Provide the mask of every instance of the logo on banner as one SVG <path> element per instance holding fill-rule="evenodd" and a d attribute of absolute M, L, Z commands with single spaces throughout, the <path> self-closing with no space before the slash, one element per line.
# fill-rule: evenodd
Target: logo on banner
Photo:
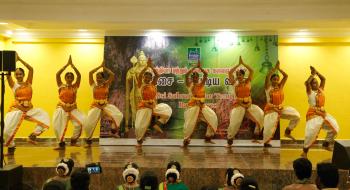
<path fill-rule="evenodd" d="M 198 47 L 191 47 L 193 48 L 188 48 L 188 61 L 191 63 L 197 63 L 198 61 L 199 59 L 200 61 L 200 48 Z"/>

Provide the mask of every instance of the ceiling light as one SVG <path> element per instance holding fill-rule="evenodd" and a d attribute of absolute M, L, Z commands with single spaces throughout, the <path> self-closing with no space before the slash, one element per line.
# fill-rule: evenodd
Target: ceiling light
<path fill-rule="evenodd" d="M 236 33 L 228 31 L 223 31 L 225 32 L 220 32 L 215 35 L 215 40 L 216 44 L 220 47 L 227 47 L 236 45 L 238 41 L 238 35 Z"/>
<path fill-rule="evenodd" d="M 7 25 L 9 23 L 4 22 L 0 22 L 0 25 Z"/>
<path fill-rule="evenodd" d="M 87 32 L 89 30 L 85 29 L 80 29 L 77 31 L 82 32 Z"/>
<path fill-rule="evenodd" d="M 6 31 L 6 35 L 12 35 L 13 33 L 13 32 L 9 30 L 10 31 Z"/>

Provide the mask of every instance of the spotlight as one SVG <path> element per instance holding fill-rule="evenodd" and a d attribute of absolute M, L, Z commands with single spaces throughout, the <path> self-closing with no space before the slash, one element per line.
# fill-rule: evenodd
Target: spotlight
<path fill-rule="evenodd" d="M 224 32 L 220 32 L 216 34 L 216 45 L 217 43 L 219 47 L 223 48 L 236 45 L 238 41 L 238 37 L 236 33 L 226 31 Z"/>

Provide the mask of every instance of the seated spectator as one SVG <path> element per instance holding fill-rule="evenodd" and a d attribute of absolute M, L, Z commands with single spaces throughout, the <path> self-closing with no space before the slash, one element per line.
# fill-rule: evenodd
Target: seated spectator
<path fill-rule="evenodd" d="M 319 189 L 322 190 L 322 189 L 326 190 L 337 190 L 339 179 L 339 175 L 338 170 L 334 164 L 330 163 L 318 163 L 317 166 L 317 171 L 316 184 Z"/>
<path fill-rule="evenodd" d="M 64 189 L 69 190 L 71 189 L 70 179 L 70 175 L 73 169 L 74 165 L 74 161 L 71 159 L 62 159 L 58 165 L 56 167 L 56 173 L 57 175 L 53 177 L 48 179 L 45 183 L 44 186 L 47 182 L 48 183 L 53 180 L 60 181 L 64 184 L 66 188 Z"/>
<path fill-rule="evenodd" d="M 256 180 L 254 178 L 250 177 L 245 177 L 242 181 L 242 182 L 240 186 L 239 190 L 259 190 L 258 184 Z"/>
<path fill-rule="evenodd" d="M 64 190 L 66 189 L 66 185 L 61 181 L 56 180 L 52 180 L 44 184 L 43 189 L 44 190 Z"/>
<path fill-rule="evenodd" d="M 315 184 L 312 184 L 311 180 L 312 168 L 312 163 L 306 158 L 299 158 L 295 160 L 294 159 L 293 164 L 294 172 L 297 178 L 297 181 L 294 183 L 290 185 L 284 187 L 283 190 L 317 190 L 317 188 Z"/>
<path fill-rule="evenodd" d="M 123 173 L 123 178 L 125 182 L 124 184 L 118 186 L 117 190 L 140 190 L 139 185 L 137 181 L 139 176 L 139 172 L 137 164 L 133 163 L 130 162 L 125 165 Z"/>
<path fill-rule="evenodd" d="M 180 180 L 181 166 L 179 162 L 175 161 L 172 161 L 168 163 L 167 168 L 165 175 L 166 181 L 159 184 L 159 190 L 189 190 L 189 188 Z"/>
<path fill-rule="evenodd" d="M 74 171 L 71 176 L 70 183 L 71 181 L 71 190 L 89 190 L 90 182 L 90 176 L 86 169 L 81 169 Z"/>
<path fill-rule="evenodd" d="M 141 177 L 140 182 L 140 189 L 143 190 L 158 190 L 158 179 L 155 173 L 151 171 L 145 171 Z"/>
<path fill-rule="evenodd" d="M 242 181 L 244 177 L 243 174 L 241 174 L 239 169 L 235 168 L 228 168 L 226 171 L 226 179 L 224 187 L 219 189 L 220 190 L 238 190 Z"/>

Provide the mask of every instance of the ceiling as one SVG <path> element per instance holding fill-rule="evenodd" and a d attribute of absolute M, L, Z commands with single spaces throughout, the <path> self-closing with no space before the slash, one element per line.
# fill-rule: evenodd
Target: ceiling
<path fill-rule="evenodd" d="M 338 37 L 350 36 L 350 0 L 223 0 L 210 1 L 206 0 L 50 0 L 0 0 L 0 27 L 0 34 L 15 37 L 29 34 L 36 37 L 54 38 L 85 37 L 102 37 L 106 35 L 142 35 L 147 31 L 156 29 L 163 30 L 171 35 L 207 35 L 223 29 L 235 31 L 242 35 L 251 34 L 277 34 L 283 36 L 293 36 L 293 35 Z M 80 29 L 87 29 L 88 31 L 77 31 Z M 9 24 L 1 24 L 1 22 L 5 22 Z"/>

